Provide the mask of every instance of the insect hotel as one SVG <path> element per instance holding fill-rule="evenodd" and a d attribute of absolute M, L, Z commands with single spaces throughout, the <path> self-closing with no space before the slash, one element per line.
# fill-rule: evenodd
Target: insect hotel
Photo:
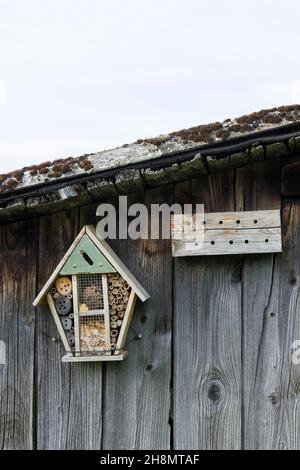
<path fill-rule="evenodd" d="M 100 361 L 122 361 L 128 354 L 124 349 L 126 339 L 137 297 L 144 301 L 150 298 L 148 294 L 104 240 L 99 239 L 93 227 L 84 227 L 34 302 L 34 306 L 40 306 L 48 303 L 62 341 L 67 353 L 62 359 L 63 362 Z"/>

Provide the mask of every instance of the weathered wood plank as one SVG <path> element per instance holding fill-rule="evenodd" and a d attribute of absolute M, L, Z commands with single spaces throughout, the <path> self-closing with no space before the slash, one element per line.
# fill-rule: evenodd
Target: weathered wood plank
<path fill-rule="evenodd" d="M 171 345 L 172 311 L 172 261 L 169 240 L 121 240 L 109 243 L 152 297 L 143 304 L 139 299 L 133 315 L 133 320 L 125 347 L 128 352 L 128 358 L 122 364 L 112 363 L 105 365 L 106 370 L 104 411 L 105 415 L 103 431 L 103 449 L 169 449 L 171 444 L 171 431 L 169 423 L 171 400 L 170 384 L 171 380 Z M 172 202 L 172 188 L 166 188 L 139 193 L 128 202 L 145 202 L 149 208 L 150 203 Z M 137 339 L 138 334 L 143 336 Z"/>
<path fill-rule="evenodd" d="M 62 364 L 61 360 L 64 354 L 64 350 L 49 310 L 45 307 L 40 307 L 38 311 L 37 344 L 37 381 L 38 385 L 37 396 L 37 445 L 39 449 L 99 449 L 101 445 L 102 411 L 102 383 L 101 364 Z M 39 271 L 39 289 L 43 286 L 77 235 L 79 230 L 77 210 L 41 218 L 40 224 Z"/>
<path fill-rule="evenodd" d="M 282 193 L 285 197 L 300 196 L 300 165 L 299 161 L 295 161 L 289 163 L 283 167 L 282 172 L 282 180 L 281 189 Z"/>
<path fill-rule="evenodd" d="M 173 227 L 174 232 L 182 228 L 186 231 L 188 231 L 188 226 L 192 223 L 195 230 L 202 230 L 206 231 L 211 230 L 221 230 L 221 231 L 229 229 L 237 230 L 248 229 L 256 229 L 275 228 L 280 227 L 281 223 L 280 216 L 280 211 L 276 210 L 259 210 L 255 211 L 213 212 L 200 212 L 197 214 L 193 214 L 192 217 L 182 214 L 177 214 L 172 217 Z M 197 223 L 202 225 L 198 228 Z M 198 216 L 198 220 L 194 219 Z M 177 228 L 176 224 L 180 225 Z"/>
<path fill-rule="evenodd" d="M 172 253 L 173 257 L 193 256 L 210 256 L 267 253 L 282 252 L 281 229 L 280 228 L 262 229 L 253 229 L 237 230 L 229 229 L 221 233 L 220 230 L 210 230 L 204 233 L 204 239 L 202 243 L 201 240 L 172 240 Z"/>
<path fill-rule="evenodd" d="M 239 449 L 241 444 L 241 287 L 239 275 L 240 261 L 239 256 L 227 257 L 214 257 L 175 258 L 174 314 L 174 448 L 178 450 L 189 449 Z M 176 186 L 175 201 L 205 203 L 205 210 L 233 211 L 235 207 L 234 200 L 233 172 L 226 173 L 196 180 L 190 184 L 184 183 Z"/>
<path fill-rule="evenodd" d="M 285 201 L 283 208 L 283 222 L 286 228 L 284 239 L 284 245 L 285 249 L 282 255 L 276 255 L 275 260 L 269 264 L 265 260 L 264 264 L 248 264 L 244 282 L 246 287 L 246 305 L 245 312 L 248 328 L 245 355 L 245 411 L 245 449 L 282 449 L 300 450 L 300 400 L 299 396 L 300 376 L 299 365 L 292 365 L 292 342 L 299 339 L 300 323 L 299 270 L 300 244 L 299 228 L 300 220 L 300 206 L 299 201 Z"/>
<path fill-rule="evenodd" d="M 172 249 L 172 254 L 174 257 L 185 256 L 198 256 L 234 254 L 282 252 L 281 235 L 281 228 L 280 211 L 272 210 L 274 211 L 260 211 L 228 212 L 196 214 L 189 218 L 186 214 L 179 214 L 173 215 L 171 223 Z"/>
<path fill-rule="evenodd" d="M 18 450 L 31 449 L 35 447 L 34 437 L 35 433 L 34 428 L 35 413 L 34 404 L 34 370 L 35 314 L 32 301 L 36 293 L 37 234 L 36 221 L 27 221 L 27 222 L 4 226 L 0 230 L 0 263 L 1 267 L 0 286 L 0 339 L 6 343 L 6 365 L 0 365 L 0 449 L 5 450 Z"/>
<path fill-rule="evenodd" d="M 281 255 L 272 255 L 248 256 L 244 258 L 243 279 L 243 399 L 244 404 L 243 419 L 243 434 L 244 438 L 243 447 L 247 449 L 272 449 L 277 447 L 276 441 L 277 429 L 280 420 L 278 407 L 280 402 L 278 386 L 278 376 L 282 367 L 282 347 L 280 343 L 284 332 L 279 325 L 279 318 L 288 318 L 286 310 L 281 304 L 282 293 L 282 283 L 279 279 L 282 273 L 278 263 L 279 259 L 283 260 L 286 256 L 285 252 Z M 280 192 L 280 166 L 278 161 L 258 163 L 248 168 L 239 170 L 239 183 L 244 188 L 241 192 L 245 210 L 267 209 L 279 209 L 281 205 Z M 285 365 L 290 371 L 290 365 Z"/>

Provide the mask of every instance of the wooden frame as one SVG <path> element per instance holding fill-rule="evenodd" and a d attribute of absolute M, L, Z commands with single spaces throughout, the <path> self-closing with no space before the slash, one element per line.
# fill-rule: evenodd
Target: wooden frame
<path fill-rule="evenodd" d="M 74 275 L 72 276 L 73 296 L 74 320 L 74 324 L 75 344 L 75 356 L 79 356 L 80 354 L 80 335 L 79 314 L 78 296 L 77 285 L 77 277 L 78 276 Z"/>
<path fill-rule="evenodd" d="M 131 321 L 137 298 L 135 292 L 132 290 L 130 294 L 129 299 L 124 317 L 122 325 L 117 342 L 115 354 L 116 354 L 120 353 L 118 352 L 123 349 L 125 345 L 125 341 L 127 336 Z"/>
<path fill-rule="evenodd" d="M 122 361 L 128 356 L 128 352 L 126 351 L 118 351 L 120 352 L 116 355 L 112 355 L 108 356 L 107 355 L 97 356 L 79 356 L 81 357 L 72 356 L 68 354 L 64 356 L 63 355 L 62 362 L 65 363 L 88 362 L 107 362 Z"/>
<path fill-rule="evenodd" d="M 47 300 L 53 317 L 60 336 L 62 341 L 65 348 L 68 353 L 71 353 L 71 349 L 66 336 L 59 317 L 56 310 L 53 300 L 50 293 L 48 293 L 47 296 Z"/>
<path fill-rule="evenodd" d="M 110 338 L 110 315 L 109 311 L 108 294 L 108 290 L 107 275 L 102 275 L 103 285 L 103 290 L 104 308 L 104 312 L 105 332 L 105 341 L 106 353 L 108 356 L 111 347 Z"/>

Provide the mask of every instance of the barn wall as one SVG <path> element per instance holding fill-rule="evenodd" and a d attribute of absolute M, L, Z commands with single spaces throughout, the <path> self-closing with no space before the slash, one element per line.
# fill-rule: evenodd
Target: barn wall
<path fill-rule="evenodd" d="M 3 449 L 300 449 L 300 366 L 291 365 L 292 341 L 300 338 L 299 274 L 300 266 L 300 202 L 296 199 L 285 199 L 280 197 L 281 169 L 279 161 L 273 160 L 175 185 L 145 191 L 130 197 L 132 202 L 154 203 L 163 202 L 204 202 L 207 211 L 282 209 L 284 252 L 279 254 L 172 259 L 169 240 L 113 241 L 111 245 L 150 293 L 152 298 L 144 304 L 138 302 L 127 346 L 129 355 L 124 363 L 106 364 L 61 364 L 63 349 L 52 319 L 45 307 L 35 312 L 31 305 L 35 295 L 45 282 L 82 226 L 96 222 L 96 203 L 86 207 L 0 227 L 1 260 L 0 321 L 0 339 L 5 341 L 7 349 L 7 365 L 0 365 L 0 444 Z"/>

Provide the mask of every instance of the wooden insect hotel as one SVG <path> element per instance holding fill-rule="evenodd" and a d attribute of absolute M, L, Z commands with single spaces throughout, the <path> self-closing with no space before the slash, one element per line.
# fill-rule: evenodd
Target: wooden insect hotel
<path fill-rule="evenodd" d="M 48 304 L 67 353 L 61 361 L 66 362 L 97 361 L 121 361 L 128 355 L 124 347 L 137 297 L 144 301 L 150 298 L 148 294 L 104 240 L 98 238 L 94 227 L 86 226 L 80 233 L 34 302 L 34 307 Z"/>

